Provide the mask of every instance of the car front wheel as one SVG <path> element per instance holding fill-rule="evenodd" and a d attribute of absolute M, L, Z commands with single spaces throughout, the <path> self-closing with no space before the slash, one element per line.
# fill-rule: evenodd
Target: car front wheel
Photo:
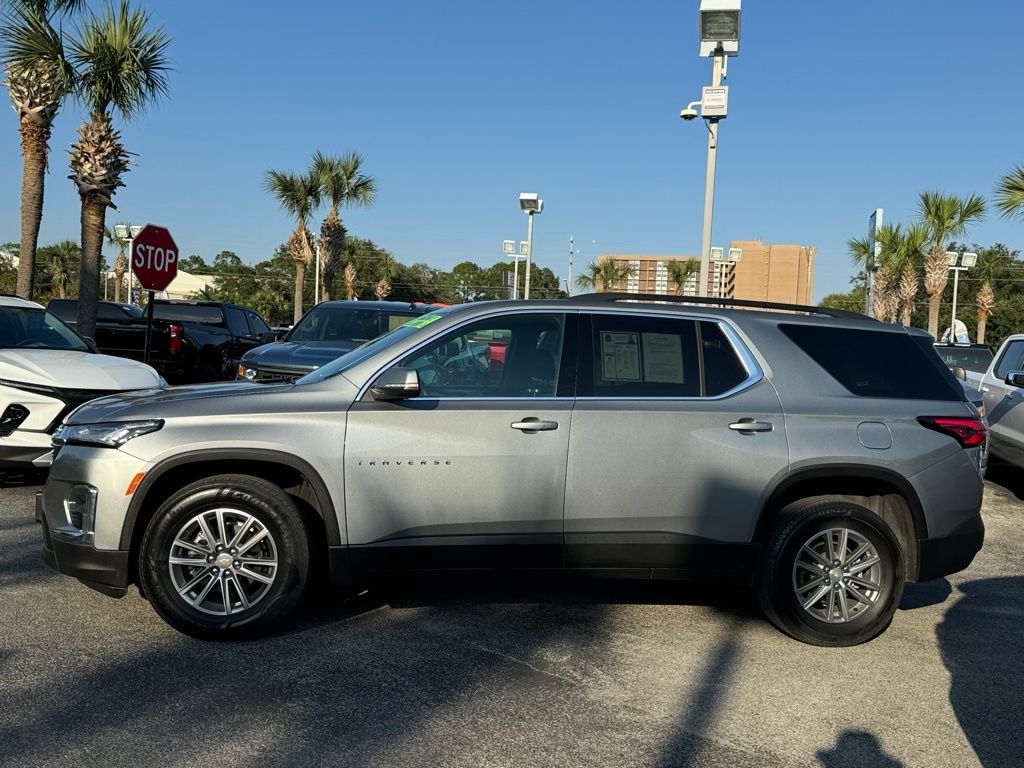
<path fill-rule="evenodd" d="M 291 499 L 278 487 L 262 479 L 241 475 L 222 475 L 194 482 L 164 501 L 148 525 L 140 551 L 139 571 L 141 586 L 160 616 L 181 632 L 204 639 L 244 639 L 265 634 L 292 611 L 301 598 L 310 570 L 309 537 L 301 516 Z"/>
<path fill-rule="evenodd" d="M 904 585 L 904 566 L 900 546 L 890 527 L 878 515 L 856 504 L 838 501 L 810 501 L 792 505 L 780 513 L 766 542 L 757 587 L 758 601 L 770 621 L 787 634 L 806 643 L 823 646 L 849 646 L 866 642 L 878 636 L 888 627 L 901 599 Z"/>

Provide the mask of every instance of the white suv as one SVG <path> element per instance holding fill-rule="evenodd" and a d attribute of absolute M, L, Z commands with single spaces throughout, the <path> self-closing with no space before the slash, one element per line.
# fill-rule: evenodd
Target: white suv
<path fill-rule="evenodd" d="M 0 470 L 48 466 L 51 458 L 51 434 L 72 409 L 93 398 L 124 391 L 158 387 L 166 384 L 154 369 L 136 361 L 98 354 L 93 345 L 37 303 L 12 296 L 0 296 Z"/>

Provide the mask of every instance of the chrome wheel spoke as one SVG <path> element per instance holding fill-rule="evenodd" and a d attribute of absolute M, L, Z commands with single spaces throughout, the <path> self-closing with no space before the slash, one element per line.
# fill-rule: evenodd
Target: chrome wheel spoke
<path fill-rule="evenodd" d="M 851 564 L 854 563 L 868 551 L 871 547 L 870 543 L 864 542 L 857 547 L 842 563 L 843 567 L 847 567 Z"/>
<path fill-rule="evenodd" d="M 189 567 L 196 567 L 201 566 L 205 568 L 208 567 L 205 557 L 195 558 L 171 556 L 168 561 L 172 565 L 179 565 Z"/>
<path fill-rule="evenodd" d="M 875 582 L 856 576 L 851 576 L 849 579 L 850 583 L 857 585 L 871 591 L 877 591 L 881 589 L 881 585 Z"/>
<path fill-rule="evenodd" d="M 820 576 L 820 577 L 798 587 L 797 588 L 797 594 L 806 594 L 811 589 L 817 588 L 824 584 L 824 576 Z"/>
<path fill-rule="evenodd" d="M 213 575 L 209 568 L 205 568 L 184 585 L 176 588 L 180 595 L 184 596 L 202 581 L 204 577 Z"/>
<path fill-rule="evenodd" d="M 832 564 L 816 551 L 805 544 L 802 548 L 801 552 L 809 556 L 817 563 L 825 567 L 828 567 Z"/>
<path fill-rule="evenodd" d="M 849 534 L 848 529 L 842 527 L 840 534 L 839 543 L 836 554 L 836 558 L 841 564 L 844 560 L 848 544 Z"/>
<path fill-rule="evenodd" d="M 860 573 L 880 562 L 880 559 L 876 554 L 864 560 L 849 567 L 848 572 L 852 575 Z"/>
<path fill-rule="evenodd" d="M 241 538 L 255 519 L 251 515 L 246 515 L 246 519 L 240 524 L 239 524 L 233 537 L 227 546 L 230 548 L 238 546 Z"/>
<path fill-rule="evenodd" d="M 230 584 L 230 578 L 228 574 L 224 574 L 220 580 L 220 588 L 223 608 L 225 615 L 229 615 L 231 612 Z"/>
<path fill-rule="evenodd" d="M 267 576 L 253 571 L 245 567 L 237 569 L 237 573 L 242 576 L 267 584 L 273 583 L 273 576 Z"/>
<path fill-rule="evenodd" d="M 217 509 L 215 513 L 219 538 L 218 543 L 226 545 L 228 540 L 226 529 L 223 509 Z"/>
<path fill-rule="evenodd" d="M 852 583 L 847 585 L 849 593 L 859 602 L 865 605 L 873 605 L 873 600 L 856 585 Z"/>
<path fill-rule="evenodd" d="M 212 552 L 212 547 L 204 547 L 200 544 L 179 538 L 176 538 L 173 543 L 173 547 L 180 547 L 204 556 Z"/>
<path fill-rule="evenodd" d="M 238 546 L 238 555 L 240 556 L 251 549 L 253 546 L 261 541 L 270 534 L 266 528 L 264 528 L 255 534 L 242 545 Z"/>
<path fill-rule="evenodd" d="M 203 514 L 201 514 L 195 519 L 203 535 L 206 540 L 211 551 L 215 550 L 215 545 L 218 543 L 207 523 Z"/>
<path fill-rule="evenodd" d="M 827 593 L 831 591 L 830 586 L 825 584 L 823 584 L 809 599 L 805 600 L 802 604 L 805 609 L 809 608 L 816 603 Z"/>
<path fill-rule="evenodd" d="M 219 580 L 210 572 L 210 577 L 207 583 L 202 590 L 196 597 L 192 604 L 197 607 L 201 605 L 211 590 L 214 583 Z"/>
<path fill-rule="evenodd" d="M 838 593 L 838 601 L 840 610 L 841 618 L 843 622 L 849 621 L 850 617 L 846 594 L 846 590 L 841 588 L 841 589 L 835 591 Z"/>

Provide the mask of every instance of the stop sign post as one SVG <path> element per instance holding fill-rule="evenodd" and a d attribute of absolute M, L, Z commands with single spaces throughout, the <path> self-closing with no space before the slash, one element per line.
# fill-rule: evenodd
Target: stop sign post
<path fill-rule="evenodd" d="M 150 356 L 154 303 L 154 291 L 164 291 L 177 275 L 178 263 L 178 249 L 168 230 L 163 227 L 147 224 L 131 242 L 131 269 L 143 288 L 148 291 L 147 314 L 147 327 L 145 343 L 144 361 L 149 364 Z"/>

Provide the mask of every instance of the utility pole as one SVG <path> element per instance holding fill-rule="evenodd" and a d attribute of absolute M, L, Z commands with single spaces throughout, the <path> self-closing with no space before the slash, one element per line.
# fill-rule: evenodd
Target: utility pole
<path fill-rule="evenodd" d="M 701 260 L 698 290 L 698 296 L 708 296 L 708 279 L 710 267 L 710 253 L 712 232 L 714 195 L 718 137 L 719 118 L 709 118 L 706 120 L 709 133 L 702 233 Z M 712 88 L 717 88 L 721 85 L 725 55 L 724 51 L 717 49 L 713 57 Z"/>
<path fill-rule="evenodd" d="M 568 276 L 567 287 L 567 293 L 571 298 L 572 292 L 573 264 L 574 248 L 574 243 L 573 236 L 570 234 L 569 247 Z"/>

